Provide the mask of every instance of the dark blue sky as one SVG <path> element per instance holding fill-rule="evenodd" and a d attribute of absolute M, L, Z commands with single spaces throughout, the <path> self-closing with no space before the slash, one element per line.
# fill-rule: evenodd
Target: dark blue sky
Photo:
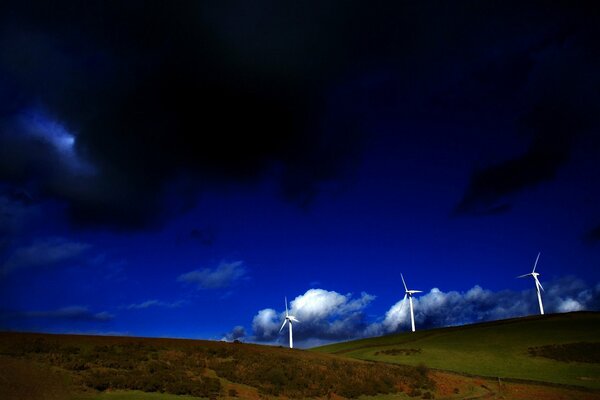
<path fill-rule="evenodd" d="M 285 295 L 301 323 L 294 330 L 301 345 L 407 330 L 400 271 L 411 288 L 425 291 L 414 304 L 418 329 L 531 314 L 537 311 L 533 281 L 513 278 L 530 271 L 537 252 L 547 312 L 600 308 L 600 189 L 599 80 L 597 11 L 578 3 L 449 4 L 433 2 L 415 4 L 342 2 L 205 4 L 74 2 L 19 2 L 1 7 L 0 55 L 0 329 L 120 334 L 286 342 L 278 333 Z"/>

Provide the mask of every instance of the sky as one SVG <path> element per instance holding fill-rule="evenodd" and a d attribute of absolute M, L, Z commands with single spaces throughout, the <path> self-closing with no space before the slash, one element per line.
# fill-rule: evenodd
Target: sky
<path fill-rule="evenodd" d="M 200 2 L 10 1 L 0 4 L 0 330 L 236 340 L 286 346 L 288 336 L 279 330 L 285 310 L 284 297 L 300 323 L 294 326 L 294 340 L 299 347 L 410 330 L 401 272 L 410 288 L 424 291 L 414 297 L 417 330 L 536 314 L 538 307 L 533 279 L 515 279 L 531 271 L 538 252 L 544 304 L 548 313 L 600 309 L 600 79 L 598 9 L 581 2 L 396 2 L 264 1 Z"/>

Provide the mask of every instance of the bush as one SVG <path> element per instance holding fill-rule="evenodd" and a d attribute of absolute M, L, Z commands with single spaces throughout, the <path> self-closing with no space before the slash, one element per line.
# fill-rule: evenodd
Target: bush
<path fill-rule="evenodd" d="M 558 361 L 567 362 L 600 363 L 600 343 L 576 342 L 578 343 L 573 343 L 558 345 L 549 345 L 537 347 L 531 347 L 527 349 L 530 356 L 536 356 L 553 359 Z"/>

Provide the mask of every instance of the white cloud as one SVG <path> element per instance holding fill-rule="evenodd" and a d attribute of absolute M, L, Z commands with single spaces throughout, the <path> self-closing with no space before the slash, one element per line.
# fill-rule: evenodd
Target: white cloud
<path fill-rule="evenodd" d="M 242 326 L 235 326 L 231 331 L 223 335 L 221 341 L 226 341 L 231 342 L 237 340 L 239 340 L 245 338 L 246 334 L 245 328 Z"/>
<path fill-rule="evenodd" d="M 238 261 L 229 263 L 223 262 L 213 269 L 209 268 L 194 270 L 181 275 L 176 279 L 179 281 L 195 285 L 201 289 L 214 289 L 228 287 L 245 276 L 246 274 L 246 269 L 242 261 Z"/>
<path fill-rule="evenodd" d="M 343 295 L 334 291 L 329 291 L 322 289 L 310 289 L 302 295 L 298 296 L 290 302 L 290 314 L 295 316 L 301 323 L 294 325 L 294 339 L 300 346 L 308 340 L 318 339 L 319 341 L 324 342 L 355 337 L 356 332 L 363 332 L 366 326 L 364 310 L 375 297 L 363 292 L 359 298 L 352 298 L 351 294 Z M 278 312 L 272 309 L 265 309 L 258 312 L 253 321 L 254 339 L 258 341 L 285 341 L 285 335 L 280 335 L 279 331 L 285 314 L 285 310 Z"/>
<path fill-rule="evenodd" d="M 268 308 L 259 311 L 254 317 L 252 324 L 254 334 L 256 338 L 260 341 L 262 340 L 267 341 L 271 340 L 275 338 L 277 333 L 280 328 L 282 321 L 279 314 L 273 309 Z"/>
<path fill-rule="evenodd" d="M 567 312 L 580 311 L 585 309 L 585 308 L 582 304 L 575 300 L 569 297 L 569 298 L 563 300 L 558 304 L 557 309 L 558 312 Z"/>
<path fill-rule="evenodd" d="M 114 315 L 105 311 L 95 313 L 86 306 L 73 305 L 53 310 L 35 311 L 25 311 L 7 314 L 6 317 L 15 318 L 41 318 L 65 320 L 86 321 L 106 322 L 114 319 Z"/>
<path fill-rule="evenodd" d="M 140 303 L 133 303 L 126 306 L 120 307 L 129 310 L 133 310 L 146 309 L 152 307 L 171 308 L 175 308 L 179 307 L 185 303 L 185 301 L 181 300 L 173 302 L 165 302 L 154 299 L 150 299 Z"/>
<path fill-rule="evenodd" d="M 48 238 L 35 241 L 32 245 L 17 248 L 2 266 L 1 270 L 4 274 L 19 269 L 50 266 L 69 261 L 71 261 L 79 256 L 91 247 L 89 244 L 79 242 L 69 241 L 63 238 Z"/>
<path fill-rule="evenodd" d="M 336 316 L 342 316 L 362 310 L 376 297 L 363 292 L 360 298 L 353 299 L 351 294 L 342 295 L 334 291 L 329 291 L 322 289 L 309 289 L 305 294 L 297 297 L 290 302 L 291 309 L 291 313 L 300 319 L 312 320 L 325 319 Z"/>

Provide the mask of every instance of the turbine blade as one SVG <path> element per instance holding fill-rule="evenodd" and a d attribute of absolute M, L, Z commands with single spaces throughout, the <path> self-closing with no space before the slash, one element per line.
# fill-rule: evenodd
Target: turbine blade
<path fill-rule="evenodd" d="M 537 277 L 534 277 L 537 286 L 543 290 L 541 291 L 545 291 L 543 287 Z"/>
<path fill-rule="evenodd" d="M 424 291 L 418 290 L 410 290 L 410 293 L 421 293 Z"/>
<path fill-rule="evenodd" d="M 285 319 L 279 331 L 280 332 L 281 332 L 285 325 L 288 321 L 289 320 Z"/>
<path fill-rule="evenodd" d="M 405 291 L 408 291 L 407 286 L 403 277 L 402 273 L 401 272 L 401 277 L 403 282 L 404 288 L 405 286 Z"/>
<path fill-rule="evenodd" d="M 516 277 L 517 278 L 523 278 L 528 276 L 532 276 L 532 273 L 528 273 L 528 274 L 521 275 Z"/>
<path fill-rule="evenodd" d="M 288 312 L 287 301 L 287 297 L 285 297 L 285 305 L 286 313 L 286 317 L 288 316 Z"/>
<path fill-rule="evenodd" d="M 533 269 L 532 273 L 535 272 L 536 267 L 540 256 L 541 252 L 539 252 L 536 258 Z"/>
<path fill-rule="evenodd" d="M 292 321 L 297 323 L 301 322 L 297 319 L 295 318 L 297 317 L 292 316 L 287 317 Z"/>
<path fill-rule="evenodd" d="M 405 294 L 404 298 L 403 298 L 401 307 L 400 311 L 402 311 L 404 307 L 404 306 L 406 303 L 406 301 L 409 295 L 407 294 Z"/>
<path fill-rule="evenodd" d="M 407 298 L 408 295 L 406 293 L 402 301 L 402 303 L 400 307 L 399 314 L 402 314 L 403 310 L 405 307 L 406 302 Z"/>

